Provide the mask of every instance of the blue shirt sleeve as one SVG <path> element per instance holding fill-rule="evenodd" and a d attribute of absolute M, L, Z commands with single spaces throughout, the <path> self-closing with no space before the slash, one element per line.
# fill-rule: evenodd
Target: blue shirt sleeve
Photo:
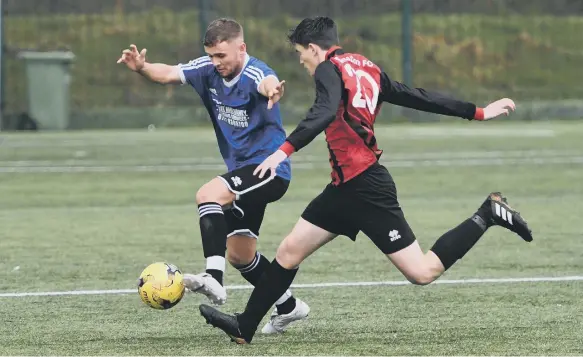
<path fill-rule="evenodd" d="M 258 91 L 259 85 L 264 78 L 271 75 L 277 77 L 275 71 L 268 66 L 263 62 L 259 60 L 254 60 L 249 63 L 246 67 L 243 73 L 244 75 L 249 77 L 256 83 L 256 88 Z"/>
<path fill-rule="evenodd" d="M 179 64 L 178 66 L 182 84 L 188 84 L 192 86 L 199 94 L 204 91 L 205 84 L 204 86 L 206 76 L 212 71 L 214 67 L 208 56 L 204 56 L 198 58 L 191 61 L 186 64 Z"/>

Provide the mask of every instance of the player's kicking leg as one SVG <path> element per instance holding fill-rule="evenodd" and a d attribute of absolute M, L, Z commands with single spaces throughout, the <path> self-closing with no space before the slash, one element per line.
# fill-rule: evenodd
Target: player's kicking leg
<path fill-rule="evenodd" d="M 240 235 L 233 235 L 228 238 L 227 245 L 227 258 L 232 266 L 239 270 L 243 278 L 256 287 L 265 270 L 269 268 L 270 262 L 265 256 L 255 250 L 256 238 Z M 264 326 L 261 331 L 263 334 L 271 334 L 282 333 L 294 322 L 307 318 L 310 311 L 309 307 L 305 302 L 298 298 L 294 297 L 288 288 L 275 302 L 275 307 L 268 322 Z M 191 277 L 187 274 L 185 280 Z M 197 276 L 192 276 L 195 282 Z"/>
<path fill-rule="evenodd" d="M 265 270 L 269 268 L 270 262 L 266 257 L 256 250 L 256 242 L 258 238 L 255 235 L 256 232 L 258 236 L 258 229 L 265 207 L 261 207 L 253 204 L 248 204 L 249 201 L 242 200 L 238 206 L 248 212 L 243 219 L 239 219 L 233 215 L 228 219 L 229 225 L 235 228 L 234 231 L 244 232 L 248 230 L 247 235 L 239 234 L 229 235 L 227 243 L 227 258 L 230 264 L 240 272 L 242 277 L 255 287 L 258 283 Z M 277 300 L 270 321 L 266 323 L 261 332 L 266 334 L 283 333 L 293 322 L 301 320 L 308 316 L 310 309 L 308 305 L 300 299 L 293 296 L 288 288 Z M 245 229 L 240 227 L 255 227 L 252 229 Z"/>
<path fill-rule="evenodd" d="M 346 200 L 341 189 L 328 185 L 325 190 L 310 203 L 291 232 L 281 243 L 277 250 L 276 257 L 268 267 L 253 291 L 246 307 L 245 312 L 237 316 L 225 314 L 207 305 L 200 305 L 201 313 L 208 323 L 221 329 L 237 343 L 247 343 L 251 341 L 260 322 L 277 299 L 291 284 L 302 261 L 322 246 L 334 239 L 339 233 L 355 239 L 358 229 L 352 225 L 349 215 L 352 210 L 350 200 Z"/>
<path fill-rule="evenodd" d="M 299 264 L 306 258 L 322 246 L 334 239 L 337 235 L 329 232 L 308 222 L 304 219 L 300 219 L 290 234 L 283 240 L 278 249 L 276 256 L 252 292 L 245 310 L 242 314 L 235 316 L 223 313 L 207 305 L 200 305 L 200 312 L 208 323 L 223 330 L 234 341 L 239 344 L 250 343 L 261 320 L 276 300 L 292 283 L 298 270 Z"/>

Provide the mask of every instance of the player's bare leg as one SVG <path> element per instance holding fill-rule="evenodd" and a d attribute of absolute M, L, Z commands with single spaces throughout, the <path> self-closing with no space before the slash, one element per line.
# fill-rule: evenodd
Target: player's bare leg
<path fill-rule="evenodd" d="M 223 330 L 237 343 L 247 343 L 251 341 L 258 325 L 271 306 L 290 286 L 302 261 L 322 246 L 334 239 L 337 235 L 322 229 L 300 218 L 293 230 L 282 242 L 279 247 L 274 260 L 264 274 L 251 295 L 245 311 L 240 315 L 236 317 L 223 313 L 207 305 L 200 305 L 200 311 L 208 323 Z M 302 316 L 304 312 L 298 311 L 298 316 Z M 290 315 L 290 319 L 296 317 Z M 307 315 L 309 309 L 304 313 Z"/>
<path fill-rule="evenodd" d="M 445 234 L 437 240 L 429 252 L 423 253 L 419 245 L 416 241 L 408 247 L 387 256 L 409 281 L 415 284 L 424 285 L 434 281 L 469 251 L 485 232 L 488 228 L 495 225 L 503 227 L 516 233 L 527 242 L 532 240 L 531 232 L 526 222 L 517 211 L 510 207 L 506 199 L 501 193 L 496 192 L 490 194 L 478 210 L 473 216 Z"/>
<path fill-rule="evenodd" d="M 184 281 L 185 285 L 190 291 L 201 293 L 207 296 L 212 303 L 219 305 L 223 305 L 226 301 L 227 295 L 226 290 L 223 286 L 223 276 L 225 269 L 225 257 L 227 246 L 227 227 L 222 207 L 234 201 L 236 197 L 235 194 L 228 189 L 221 179 L 215 178 L 200 188 L 196 195 L 196 199 L 199 211 L 201 236 L 203 245 L 203 252 L 206 259 L 206 272 L 199 274 L 184 274 Z"/>
<path fill-rule="evenodd" d="M 276 259 L 283 268 L 288 269 L 295 269 L 310 255 L 321 247 L 334 239 L 337 235 L 329 232 L 301 218 L 300 218 L 289 235 L 282 241 L 278 248 L 276 255 Z"/>
<path fill-rule="evenodd" d="M 411 283 L 418 285 L 424 285 L 432 282 L 442 275 L 445 269 L 440 259 L 431 251 L 424 253 L 416 240 L 414 243 L 399 251 L 388 255 L 387 256 L 391 261 Z"/>

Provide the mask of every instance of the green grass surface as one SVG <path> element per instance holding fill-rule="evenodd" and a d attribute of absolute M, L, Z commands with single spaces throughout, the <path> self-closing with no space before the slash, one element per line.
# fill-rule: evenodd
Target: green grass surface
<path fill-rule="evenodd" d="M 297 288 L 294 292 L 313 308 L 309 319 L 291 328 L 284 336 L 257 336 L 250 346 L 235 346 L 218 330 L 207 327 L 196 308 L 205 299 L 190 294 L 172 310 L 158 312 L 143 305 L 137 293 L 115 295 L 0 297 L 0 355 L 506 355 L 583 355 L 581 281 L 484 284 L 463 284 L 312 288 Z M 223 170 L 212 132 L 205 128 L 181 131 L 174 130 L 19 134 L 0 134 L 0 293 L 108 289 L 132 289 L 139 273 L 149 263 L 160 260 L 174 263 L 186 272 L 199 272 L 204 267 L 194 198 L 197 188 Z M 526 124 L 455 122 L 445 124 L 378 127 L 378 142 L 385 151 L 383 159 L 396 180 L 403 209 L 423 248 L 428 249 L 436 238 L 474 212 L 490 190 L 501 190 L 530 223 L 536 240 L 529 244 L 501 228 L 492 228 L 469 254 L 444 275 L 443 279 L 554 277 L 582 275 L 583 267 L 580 216 L 583 209 L 583 123 L 551 123 Z M 356 244 L 341 236 L 303 263 L 295 283 L 311 283 L 404 280 L 365 236 L 359 235 Z M 293 182 L 285 198 L 269 207 L 259 241 L 259 249 L 271 259 L 280 240 L 292 227 L 304 207 L 328 181 L 327 152 L 322 137 L 293 157 Z M 243 309 L 250 290 L 230 290 L 226 311 L 234 312 Z M 226 284 L 245 284 L 235 269 L 227 268 Z"/>

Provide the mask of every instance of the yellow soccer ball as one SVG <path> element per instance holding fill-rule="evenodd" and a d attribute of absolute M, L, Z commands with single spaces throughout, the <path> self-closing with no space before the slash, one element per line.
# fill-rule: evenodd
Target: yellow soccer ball
<path fill-rule="evenodd" d="M 156 262 L 145 268 L 141 274 L 138 281 L 138 292 L 143 302 L 154 309 L 168 309 L 178 304 L 183 297 L 185 292 L 185 287 L 183 281 L 183 275 L 179 269 L 174 265 L 162 262 Z"/>

